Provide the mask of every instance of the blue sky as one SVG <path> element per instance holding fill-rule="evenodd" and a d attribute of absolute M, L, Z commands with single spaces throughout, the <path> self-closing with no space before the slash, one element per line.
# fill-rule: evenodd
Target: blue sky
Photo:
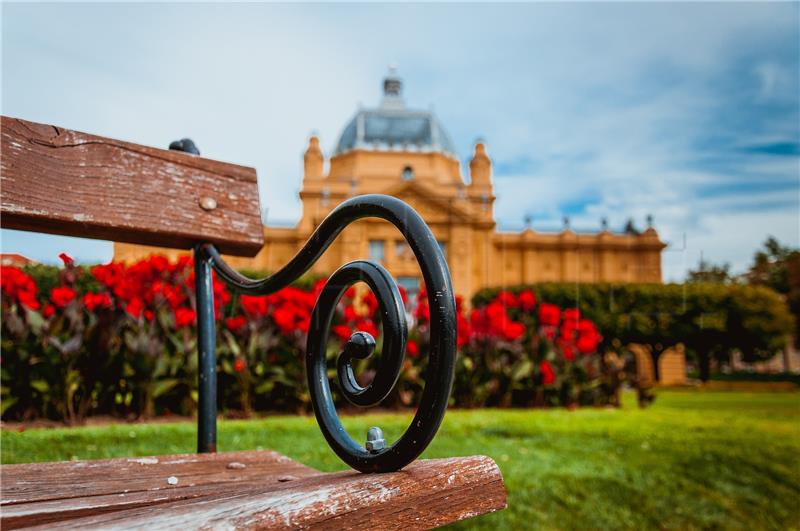
<path fill-rule="evenodd" d="M 376 105 L 388 63 L 397 63 L 409 105 L 436 110 L 465 162 L 477 137 L 485 139 L 495 164 L 498 221 L 503 229 L 520 229 L 527 214 L 539 230 L 557 229 L 566 214 L 576 229 L 597 230 L 603 216 L 619 229 L 630 216 L 642 227 L 649 213 L 668 247 L 663 258 L 665 280 L 680 280 L 700 256 L 744 270 L 758 245 L 770 234 L 795 247 L 800 244 L 800 3 L 538 4 L 386 4 L 382 5 L 282 4 L 2 4 L 2 113 L 149 145 L 167 146 L 171 140 L 190 135 L 206 156 L 257 167 L 263 204 L 272 222 L 289 223 L 298 219 L 302 153 L 309 133 L 317 132 L 327 153 L 359 104 Z M 86 262 L 110 259 L 111 244 L 2 231 L 2 249 L 50 262 L 64 249 Z"/>

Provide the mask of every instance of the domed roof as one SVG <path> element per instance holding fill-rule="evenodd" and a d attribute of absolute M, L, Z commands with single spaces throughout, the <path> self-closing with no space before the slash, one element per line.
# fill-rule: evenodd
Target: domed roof
<path fill-rule="evenodd" d="M 438 151 L 454 156 L 456 152 L 449 136 L 441 124 L 432 112 L 407 109 L 401 95 L 401 80 L 392 74 L 384 80 L 384 97 L 379 107 L 375 109 L 360 109 L 345 127 L 338 141 L 335 154 L 343 153 L 353 149 L 361 149 L 381 151 L 402 151 L 423 152 Z"/>

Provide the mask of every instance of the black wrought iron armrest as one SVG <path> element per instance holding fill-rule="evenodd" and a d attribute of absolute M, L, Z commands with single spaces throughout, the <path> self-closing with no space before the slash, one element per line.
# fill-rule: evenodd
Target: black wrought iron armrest
<path fill-rule="evenodd" d="M 441 249 L 429 228 L 416 211 L 399 199 L 384 195 L 365 195 L 351 198 L 340 205 L 325 218 L 304 246 L 284 268 L 264 279 L 255 280 L 244 277 L 227 265 L 212 244 L 202 244 L 195 249 L 200 379 L 198 451 L 214 451 L 216 444 L 216 377 L 214 309 L 211 268 L 234 290 L 253 295 L 268 295 L 292 283 L 313 265 L 345 227 L 358 219 L 376 217 L 389 221 L 400 230 L 419 262 L 426 287 L 430 314 L 430 350 L 424 390 L 413 420 L 399 440 L 386 448 L 375 439 L 365 447 L 348 435 L 337 414 L 327 374 L 325 351 L 331 324 L 337 304 L 347 289 L 356 282 L 363 281 L 371 288 L 379 303 L 383 328 L 382 358 L 372 383 L 362 388 L 356 380 L 351 360 L 368 358 L 373 352 L 376 340 L 367 332 L 356 332 L 350 337 L 337 361 L 337 375 L 342 394 L 354 405 L 365 407 L 376 405 L 390 393 L 398 379 L 404 359 L 408 331 L 403 304 L 396 282 L 381 264 L 360 260 L 345 264 L 328 279 L 316 302 L 311 318 L 305 359 L 312 404 L 320 427 L 330 446 L 345 463 L 362 472 L 384 472 L 398 470 L 417 458 L 433 439 L 442 421 L 448 402 L 453 379 L 456 342 L 456 307 L 449 270 Z M 370 433 L 372 439 L 380 438 L 378 433 Z"/>

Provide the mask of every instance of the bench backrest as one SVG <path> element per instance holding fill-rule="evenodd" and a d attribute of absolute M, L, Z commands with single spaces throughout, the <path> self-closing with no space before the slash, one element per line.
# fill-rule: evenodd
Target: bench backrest
<path fill-rule="evenodd" d="M 214 243 L 222 253 L 252 257 L 263 247 L 263 234 L 255 169 L 206 159 L 178 151 L 153 148 L 3 116 L 0 120 L 0 207 L 2 228 L 7 228 L 175 248 L 189 248 L 198 243 Z"/>

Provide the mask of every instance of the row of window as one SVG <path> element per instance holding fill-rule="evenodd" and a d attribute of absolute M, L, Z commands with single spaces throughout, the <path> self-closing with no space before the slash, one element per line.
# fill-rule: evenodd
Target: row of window
<path fill-rule="evenodd" d="M 385 260 L 385 252 L 386 242 L 383 240 L 369 240 L 368 256 L 371 261 L 382 262 Z M 402 259 L 409 259 L 413 257 L 413 253 L 405 240 L 398 240 L 394 242 L 394 257 Z M 446 258 L 446 242 L 438 241 L 440 248 L 445 256 Z"/>

